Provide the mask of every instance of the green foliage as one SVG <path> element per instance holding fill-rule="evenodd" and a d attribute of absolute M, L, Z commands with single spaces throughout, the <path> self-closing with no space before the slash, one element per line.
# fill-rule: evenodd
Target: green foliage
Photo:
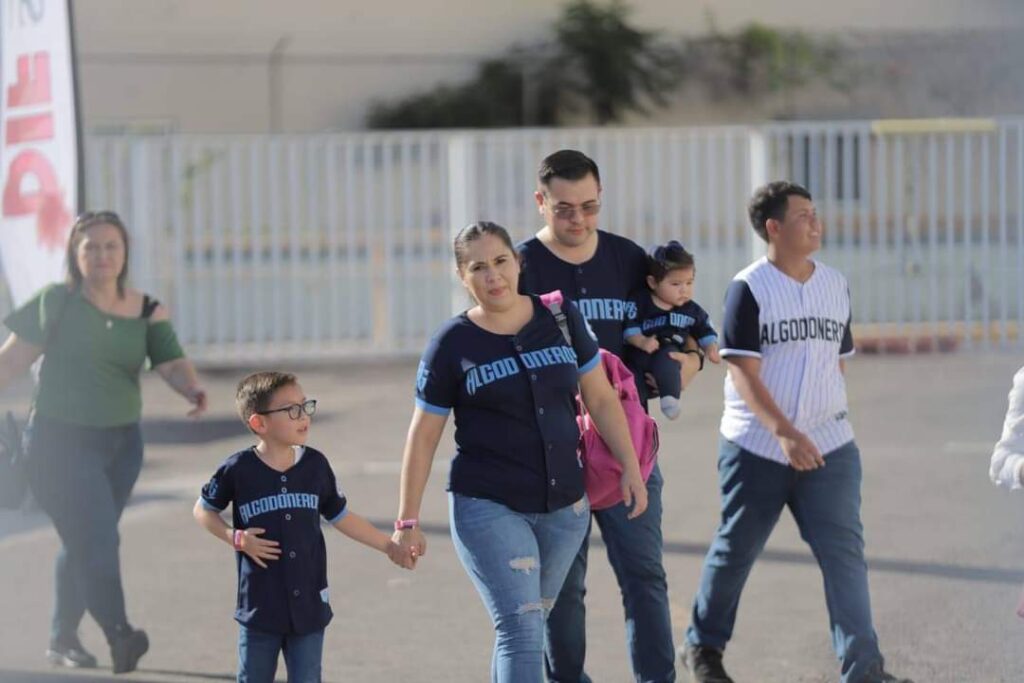
<path fill-rule="evenodd" d="M 585 106 L 600 125 L 616 121 L 629 111 L 647 112 L 647 102 L 662 106 L 666 101 L 665 95 L 677 84 L 681 56 L 677 48 L 659 44 L 656 33 L 634 29 L 628 23 L 629 8 L 620 0 L 603 7 L 589 0 L 572 0 L 555 25 L 555 39 L 530 48 L 513 48 L 503 57 L 486 60 L 471 81 L 457 86 L 446 85 L 392 102 L 376 102 L 366 120 L 370 128 L 503 127 L 531 125 L 549 126 L 558 124 L 567 115 Z"/>
<path fill-rule="evenodd" d="M 658 33 L 632 28 L 628 22 L 630 10 L 621 0 L 614 0 L 605 7 L 588 0 L 575 0 L 567 6 L 555 29 L 560 55 L 557 65 L 566 88 L 586 103 L 596 121 L 602 125 L 620 120 L 629 111 L 648 113 L 647 100 L 661 107 L 668 103 L 666 96 L 680 81 L 681 56 L 677 48 L 659 44 Z"/>
<path fill-rule="evenodd" d="M 369 128 L 447 128 L 470 127 L 511 127 L 523 125 L 523 72 L 515 63 L 502 59 L 490 59 L 480 65 L 476 77 L 470 82 L 457 86 L 442 85 L 430 91 L 408 97 L 393 103 L 378 103 L 373 106 L 367 120 Z"/>
<path fill-rule="evenodd" d="M 594 0 L 571 0 L 554 26 L 554 38 L 528 48 L 514 48 L 481 64 L 474 78 L 462 85 L 445 85 L 392 102 L 377 102 L 366 117 L 369 128 L 425 128 L 554 126 L 565 120 L 567 114 L 586 110 L 594 122 L 603 125 L 619 121 L 630 112 L 649 113 L 652 106 L 664 107 L 685 76 L 704 84 L 713 98 L 754 98 L 781 92 L 788 94 L 819 80 L 839 89 L 849 86 L 854 72 L 842 66 L 839 42 L 819 39 L 799 31 L 782 31 L 755 22 L 733 33 L 721 33 L 709 18 L 709 34 L 674 46 L 664 42 L 658 32 L 637 29 L 629 24 L 631 9 L 621 0 L 600 3 Z"/>
<path fill-rule="evenodd" d="M 844 78 L 841 66 L 841 48 L 835 40 L 816 39 L 800 31 L 782 31 L 757 23 L 752 23 L 734 33 L 725 35 L 713 27 L 709 36 L 691 41 L 688 47 L 686 61 L 692 75 L 706 85 L 714 95 L 720 98 L 735 97 L 756 97 L 784 91 L 788 92 L 806 86 L 815 81 L 823 81 L 838 87 Z"/>

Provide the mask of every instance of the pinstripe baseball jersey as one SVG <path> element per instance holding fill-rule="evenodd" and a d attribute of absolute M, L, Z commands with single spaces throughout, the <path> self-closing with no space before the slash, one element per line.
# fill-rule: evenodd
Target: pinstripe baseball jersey
<path fill-rule="evenodd" d="M 845 382 L 838 360 L 854 353 L 852 336 L 850 331 L 851 311 L 848 283 L 841 273 L 817 261 L 811 277 L 801 284 L 778 269 L 765 258 L 761 258 L 737 274 L 727 290 L 724 315 L 721 355 L 761 358 L 760 377 L 777 405 L 798 430 L 807 435 L 824 455 L 853 440 L 854 434 L 848 416 Z M 777 440 L 748 407 L 727 373 L 725 384 L 725 405 L 720 430 L 724 437 L 752 453 L 784 464 L 788 462 Z"/>

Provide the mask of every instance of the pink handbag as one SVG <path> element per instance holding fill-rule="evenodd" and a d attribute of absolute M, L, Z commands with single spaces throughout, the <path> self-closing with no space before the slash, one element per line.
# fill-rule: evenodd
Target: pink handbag
<path fill-rule="evenodd" d="M 591 509 L 598 510 L 612 507 L 623 501 L 620 485 L 622 468 L 601 436 L 581 398 L 577 395 L 578 411 L 577 421 L 581 431 L 580 452 L 584 468 L 584 482 Z M 639 461 L 641 474 L 646 483 L 656 462 L 659 445 L 658 427 L 656 421 L 647 414 L 640 401 L 633 375 L 620 358 L 604 349 L 599 350 L 601 362 L 611 385 L 616 392 L 624 411 L 631 438 Z M 551 311 L 568 343 L 573 346 L 565 314 L 562 310 L 563 297 L 559 289 L 540 296 L 543 304 Z"/>

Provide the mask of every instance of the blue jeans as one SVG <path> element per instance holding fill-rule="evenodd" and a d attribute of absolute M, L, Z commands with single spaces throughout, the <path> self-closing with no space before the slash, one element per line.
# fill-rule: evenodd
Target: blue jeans
<path fill-rule="evenodd" d="M 139 424 L 103 428 L 86 427 L 53 420 L 35 415 L 26 430 L 26 472 L 32 492 L 40 506 L 52 520 L 63 545 L 55 562 L 55 603 L 51 629 L 51 642 L 65 646 L 74 635 L 87 608 L 110 641 L 128 624 L 120 570 L 118 522 L 142 467 L 143 444 Z"/>
<path fill-rule="evenodd" d="M 268 633 L 240 625 L 238 648 L 239 660 L 237 683 L 273 683 L 275 676 L 279 655 L 283 650 L 287 672 L 288 683 L 321 683 L 321 666 L 324 635 L 323 630 L 301 635 Z"/>
<path fill-rule="evenodd" d="M 574 504 L 549 513 L 519 513 L 495 501 L 450 493 L 450 520 L 452 536 L 457 554 L 479 593 L 491 617 L 496 633 L 490 680 L 496 683 L 541 683 L 543 679 L 544 622 L 587 531 L 589 520 L 589 505 L 585 497 Z"/>
<path fill-rule="evenodd" d="M 627 520 L 628 509 L 622 504 L 592 513 L 602 533 L 609 560 L 617 579 L 623 599 L 627 644 L 636 681 L 647 683 L 675 682 L 674 649 L 666 577 L 662 560 L 663 543 L 661 527 L 663 478 L 656 464 L 647 482 L 648 508 L 639 518 Z M 585 540 L 575 560 L 548 621 L 545 663 L 548 680 L 554 683 L 588 683 L 592 680 L 584 672 L 586 646 L 584 599 L 588 544 Z"/>
<path fill-rule="evenodd" d="M 755 455 L 724 439 L 720 441 L 719 469 L 722 521 L 704 562 L 699 589 L 695 599 L 687 639 L 691 644 L 723 649 L 731 638 L 742 589 L 753 565 L 785 507 L 789 507 L 804 540 L 809 544 L 822 572 L 835 652 L 842 663 L 842 683 L 859 681 L 874 663 L 882 661 L 872 621 L 860 515 L 862 474 L 859 451 L 853 441 L 825 455 L 825 467 L 805 473 Z"/>

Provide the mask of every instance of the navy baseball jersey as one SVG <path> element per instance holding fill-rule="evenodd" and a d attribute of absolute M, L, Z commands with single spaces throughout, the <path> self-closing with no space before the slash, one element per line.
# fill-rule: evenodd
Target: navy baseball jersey
<path fill-rule="evenodd" d="M 708 313 L 692 299 L 681 306 L 666 310 L 656 305 L 649 290 L 645 290 L 634 294 L 631 300 L 633 305 L 628 308 L 631 314 L 626 321 L 626 328 L 623 333 L 623 339 L 638 334 L 659 339 L 678 336 L 683 340 L 691 336 L 702 348 L 717 341 L 717 334 L 713 328 Z"/>
<path fill-rule="evenodd" d="M 577 502 L 584 494 L 581 463 L 577 453 L 579 439 L 575 399 L 579 376 L 599 365 L 598 346 L 576 306 L 567 301 L 564 307 L 573 342 L 569 347 L 552 313 L 533 296 L 534 316 L 516 335 L 494 334 L 474 324 L 464 312 L 446 323 L 434 337 L 423 355 L 417 375 L 416 405 L 428 412 L 445 416 L 454 409 L 456 453 L 450 468 L 448 490 L 463 495 L 494 500 L 523 513 L 549 512 Z"/>
<path fill-rule="evenodd" d="M 321 530 L 321 516 L 333 524 L 347 515 L 346 497 L 339 492 L 334 474 L 325 455 L 309 446 L 298 451 L 296 464 L 282 473 L 266 465 L 251 447 L 229 456 L 201 491 L 201 503 L 206 508 L 220 513 L 231 503 L 234 529 L 264 528 L 262 538 L 279 542 L 281 554 L 277 560 L 267 561 L 265 570 L 240 551 L 236 553 L 238 577 L 236 620 L 245 626 L 272 633 L 303 634 L 322 630 L 332 618 L 327 585 L 325 543 Z"/>
<path fill-rule="evenodd" d="M 623 330 L 632 305 L 629 300 L 629 294 L 643 285 L 647 270 L 647 258 L 643 249 L 629 239 L 608 232 L 598 231 L 598 246 L 592 258 L 583 264 L 572 264 L 561 259 L 552 252 L 536 237 L 526 240 L 517 246 L 523 265 L 519 288 L 522 293 L 541 294 L 560 289 L 565 297 L 575 302 L 595 333 L 600 347 L 621 356 L 623 347 Z"/>
<path fill-rule="evenodd" d="M 847 280 L 837 271 L 817 261 L 812 276 L 804 283 L 797 282 L 763 258 L 738 273 L 727 290 L 722 329 L 721 356 L 747 356 L 761 359 L 760 377 L 777 405 L 798 430 L 806 434 L 824 455 L 853 440 L 854 436 L 848 415 L 845 381 L 838 361 L 855 353 L 850 329 L 851 309 Z M 746 405 L 727 373 L 725 384 L 725 408 L 721 423 L 721 435 L 752 453 L 784 464 L 788 462 L 777 440 Z"/>

